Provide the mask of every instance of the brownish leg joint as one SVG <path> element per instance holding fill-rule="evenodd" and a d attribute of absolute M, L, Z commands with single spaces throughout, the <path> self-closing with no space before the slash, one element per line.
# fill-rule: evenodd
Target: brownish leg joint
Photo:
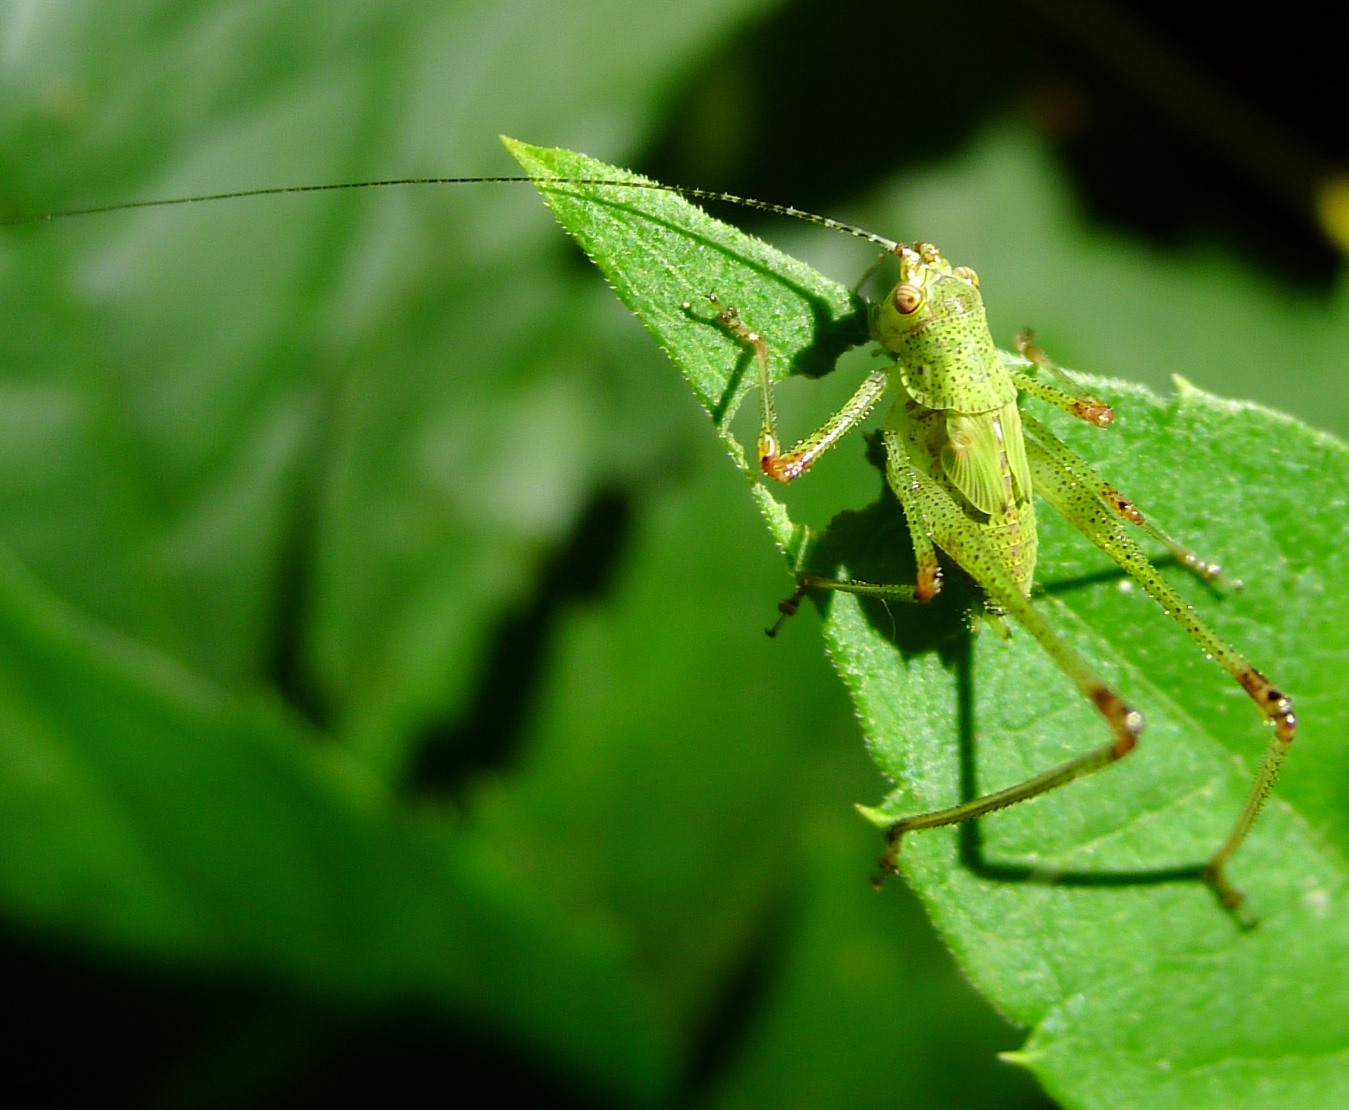
<path fill-rule="evenodd" d="M 791 596 L 778 603 L 779 616 L 772 626 L 765 630 L 767 637 L 774 638 L 786 620 L 796 615 L 802 601 L 811 590 L 815 588 L 820 579 L 816 576 L 810 575 L 803 575 L 798 578 L 796 588 Z"/>

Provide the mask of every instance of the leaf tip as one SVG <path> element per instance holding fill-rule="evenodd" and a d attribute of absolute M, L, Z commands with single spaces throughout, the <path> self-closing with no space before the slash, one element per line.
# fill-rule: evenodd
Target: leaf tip
<path fill-rule="evenodd" d="M 861 816 L 879 828 L 887 828 L 895 822 L 885 814 L 880 807 L 867 806 L 859 803 L 854 807 Z"/>
<path fill-rule="evenodd" d="M 1205 396 L 1204 391 L 1197 387 L 1187 378 L 1179 374 L 1172 374 L 1172 380 L 1179 397 L 1186 398 Z"/>

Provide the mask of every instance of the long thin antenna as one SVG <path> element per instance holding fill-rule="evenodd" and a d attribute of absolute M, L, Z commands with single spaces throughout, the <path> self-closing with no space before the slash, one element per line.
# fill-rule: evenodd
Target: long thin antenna
<path fill-rule="evenodd" d="M 643 181 L 618 181 L 606 178 L 581 178 L 510 176 L 479 176 L 475 177 L 413 177 L 328 184 L 266 187 L 184 197 L 153 199 L 47 212 L 42 214 L 0 219 L 0 226 L 14 226 L 124 211 L 272 196 L 378 188 L 475 184 L 531 184 L 544 187 L 551 185 L 601 185 L 672 193 L 689 199 L 719 202 L 795 219 L 845 233 L 877 245 L 888 251 L 895 251 L 900 245 L 887 238 L 848 223 L 791 207 L 706 189 Z"/>

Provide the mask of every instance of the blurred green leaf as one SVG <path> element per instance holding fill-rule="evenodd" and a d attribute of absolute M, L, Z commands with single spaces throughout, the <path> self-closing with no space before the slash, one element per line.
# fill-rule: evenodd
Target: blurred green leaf
<path fill-rule="evenodd" d="M 593 925 L 563 926 L 549 907 L 439 823 L 402 810 L 363 770 L 269 706 L 243 704 L 162 659 L 80 619 L 6 561 L 0 572 L 0 802 L 16 831 L 0 863 L 0 885 L 10 917 L 57 933 L 158 958 L 291 981 L 349 1003 L 389 1005 L 428 999 L 536 1037 L 560 1061 L 579 1063 L 618 1090 L 650 1091 L 666 1066 L 658 1028 L 626 973 L 623 947 Z M 581 994 L 587 998 L 587 1031 L 557 1024 L 551 1016 Z M 526 990 L 500 973 L 511 966 L 530 969 Z"/>

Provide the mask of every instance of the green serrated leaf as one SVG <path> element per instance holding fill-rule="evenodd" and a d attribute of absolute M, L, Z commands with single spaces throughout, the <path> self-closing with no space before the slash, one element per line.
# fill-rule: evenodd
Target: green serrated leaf
<path fill-rule="evenodd" d="M 647 180 L 570 152 L 533 147 L 507 139 L 507 149 L 539 183 L 543 196 L 561 223 L 603 271 L 618 297 L 635 313 L 685 376 L 738 467 L 750 477 L 756 472 L 729 426 L 755 379 L 750 353 L 717 323 L 717 313 L 705 296 L 715 294 L 723 304 L 734 305 L 762 330 L 768 342 L 774 380 L 793 374 L 818 375 L 829 370 L 840 353 L 864 335 L 859 303 L 846 289 L 787 255 L 729 225 L 711 219 L 676 193 L 645 188 L 623 189 L 609 183 Z M 757 494 L 777 544 L 789 551 L 800 541 L 789 518 L 772 493 Z M 603 179 L 605 185 L 546 184 L 546 178 Z"/>
<path fill-rule="evenodd" d="M 1048 509 L 1041 513 L 1040 603 L 1058 631 L 1145 713 L 1149 725 L 1139 752 L 1116 768 L 964 828 L 915 834 L 906 841 L 902 868 L 970 977 L 1002 1012 L 1035 1030 L 1020 1061 L 1065 1102 L 1081 1106 L 1230 1105 L 1324 1105 L 1349 1097 L 1349 986 L 1323 971 L 1349 959 L 1349 829 L 1335 785 L 1348 780 L 1337 664 L 1349 651 L 1345 513 L 1349 449 L 1283 416 L 1186 388 L 1169 400 L 1117 382 L 1096 382 L 1115 401 L 1120 420 L 1108 433 L 1051 419 L 1051 424 L 1166 527 L 1226 561 L 1243 590 L 1176 583 L 1213 625 L 1298 699 L 1303 729 L 1283 781 L 1231 871 L 1260 925 L 1244 931 L 1198 882 L 1167 880 L 1208 858 L 1237 813 L 1267 737 L 1250 702 L 1150 601 Z M 888 608 L 841 595 L 822 601 L 829 653 L 852 695 L 876 764 L 896 783 L 885 812 L 929 810 L 1018 781 L 1102 742 L 1101 722 L 1028 636 L 975 634 L 954 596 L 926 609 Z M 744 351 L 696 307 L 699 294 L 713 291 L 770 341 L 775 376 L 818 369 L 854 308 L 842 289 L 667 192 L 547 181 L 549 177 L 632 180 L 622 172 L 570 153 L 509 144 L 554 211 L 689 380 L 741 469 L 748 469 L 727 425 L 750 383 Z M 841 515 L 807 557 L 872 580 L 906 582 L 912 562 L 898 508 L 884 493 L 871 508 Z M 755 486 L 776 541 L 785 548 L 801 532 L 778 496 Z"/>

